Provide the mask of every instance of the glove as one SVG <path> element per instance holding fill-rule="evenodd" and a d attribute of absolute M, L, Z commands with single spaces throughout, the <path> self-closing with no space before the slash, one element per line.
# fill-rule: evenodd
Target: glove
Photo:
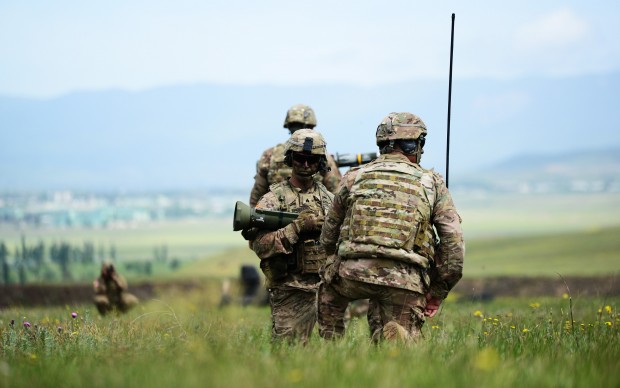
<path fill-rule="evenodd" d="M 320 231 L 323 225 L 324 221 L 324 216 L 315 214 L 309 210 L 303 210 L 293 222 L 298 233 L 305 233 L 315 231 Z"/>
<path fill-rule="evenodd" d="M 431 318 L 436 314 L 442 302 L 442 300 L 431 296 L 430 293 L 427 293 L 426 296 L 427 303 L 424 311 L 424 315 Z"/>

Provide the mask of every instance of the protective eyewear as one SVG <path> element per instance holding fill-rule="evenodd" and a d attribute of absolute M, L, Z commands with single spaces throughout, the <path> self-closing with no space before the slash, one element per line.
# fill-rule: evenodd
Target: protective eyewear
<path fill-rule="evenodd" d="M 309 155 L 298 153 L 293 153 L 292 155 L 293 161 L 303 164 L 307 162 L 309 165 L 314 164 L 316 164 L 320 162 L 321 156 L 319 155 Z"/>

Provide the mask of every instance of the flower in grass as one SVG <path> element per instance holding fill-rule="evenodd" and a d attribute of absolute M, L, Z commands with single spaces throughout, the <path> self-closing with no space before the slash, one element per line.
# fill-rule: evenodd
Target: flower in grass
<path fill-rule="evenodd" d="M 293 369 L 289 372 L 288 376 L 288 380 L 293 383 L 297 383 L 301 382 L 303 378 L 303 374 L 301 370 L 299 369 Z"/>
<path fill-rule="evenodd" d="M 72 318 L 76 319 L 75 318 L 77 317 L 77 313 L 76 312 L 72 312 L 71 314 Z"/>
<path fill-rule="evenodd" d="M 25 322 L 24 320 L 23 325 L 25 328 L 30 328 L 31 326 L 30 322 L 26 321 Z"/>
<path fill-rule="evenodd" d="M 481 311 L 480 310 L 476 310 L 473 314 L 473 316 L 482 318 L 484 317 Z"/>
<path fill-rule="evenodd" d="M 604 307 L 606 313 L 611 314 L 612 312 L 612 307 L 608 305 L 606 305 L 605 308 Z"/>
<path fill-rule="evenodd" d="M 532 303 L 531 302 L 530 306 L 532 309 L 536 309 L 540 308 L 540 303 L 536 302 Z"/>
<path fill-rule="evenodd" d="M 563 293 L 562 296 L 563 299 L 569 299 L 569 294 L 567 293 Z"/>
<path fill-rule="evenodd" d="M 432 328 L 433 329 L 438 329 L 441 327 L 437 325 L 433 325 Z"/>
<path fill-rule="evenodd" d="M 494 370 L 497 366 L 499 362 L 499 356 L 497 352 L 494 348 L 485 348 L 480 350 L 476 356 L 474 360 L 474 366 L 478 369 L 485 371 L 490 371 Z"/>
<path fill-rule="evenodd" d="M 521 331 L 524 333 L 528 333 L 530 330 L 526 328 L 525 328 Z"/>
<path fill-rule="evenodd" d="M 606 320 L 605 325 L 610 326 L 612 326 L 612 322 L 608 321 L 607 322 Z"/>

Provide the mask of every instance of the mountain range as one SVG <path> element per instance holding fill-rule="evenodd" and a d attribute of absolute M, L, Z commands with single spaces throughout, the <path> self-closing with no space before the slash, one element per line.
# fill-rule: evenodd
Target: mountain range
<path fill-rule="evenodd" d="M 383 116 L 392 111 L 409 111 L 421 116 L 429 130 L 422 165 L 445 174 L 447 141 L 447 81 L 423 80 L 363 88 L 344 85 L 321 85 L 296 87 L 207 85 L 177 85 L 135 92 L 116 90 L 78 92 L 47 99 L 0 96 L 0 191 L 73 189 L 78 190 L 143 190 L 251 188 L 256 161 L 264 149 L 286 140 L 288 131 L 282 127 L 286 110 L 293 104 L 304 103 L 314 107 L 318 121 L 317 129 L 326 137 L 330 153 L 375 152 L 374 131 Z M 463 185 L 492 181 L 499 178 L 551 180 L 560 177 L 571 179 L 600 177 L 613 180 L 620 175 L 620 124 L 615 119 L 620 91 L 620 74 L 553 79 L 546 78 L 505 80 L 475 79 L 454 80 L 451 104 L 449 174 L 451 183 Z"/>

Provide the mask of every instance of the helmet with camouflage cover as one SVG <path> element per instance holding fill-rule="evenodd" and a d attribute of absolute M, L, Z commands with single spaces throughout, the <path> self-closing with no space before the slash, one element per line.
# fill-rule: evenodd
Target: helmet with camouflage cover
<path fill-rule="evenodd" d="M 392 112 L 382 120 L 377 128 L 376 135 L 376 141 L 377 145 L 393 140 L 413 140 L 426 137 L 427 129 L 423 121 L 417 116 L 407 112 L 400 113 Z"/>
<path fill-rule="evenodd" d="M 288 128 L 291 123 L 299 123 L 304 124 L 305 127 L 312 128 L 316 126 L 317 122 L 315 114 L 312 108 L 306 105 L 302 104 L 298 104 L 293 106 L 288 110 L 285 118 L 283 127 Z"/>
<path fill-rule="evenodd" d="M 293 152 L 300 152 L 318 155 L 326 156 L 326 143 L 322 135 L 317 131 L 307 128 L 296 131 L 292 134 L 285 144 L 285 154 L 287 155 Z"/>

